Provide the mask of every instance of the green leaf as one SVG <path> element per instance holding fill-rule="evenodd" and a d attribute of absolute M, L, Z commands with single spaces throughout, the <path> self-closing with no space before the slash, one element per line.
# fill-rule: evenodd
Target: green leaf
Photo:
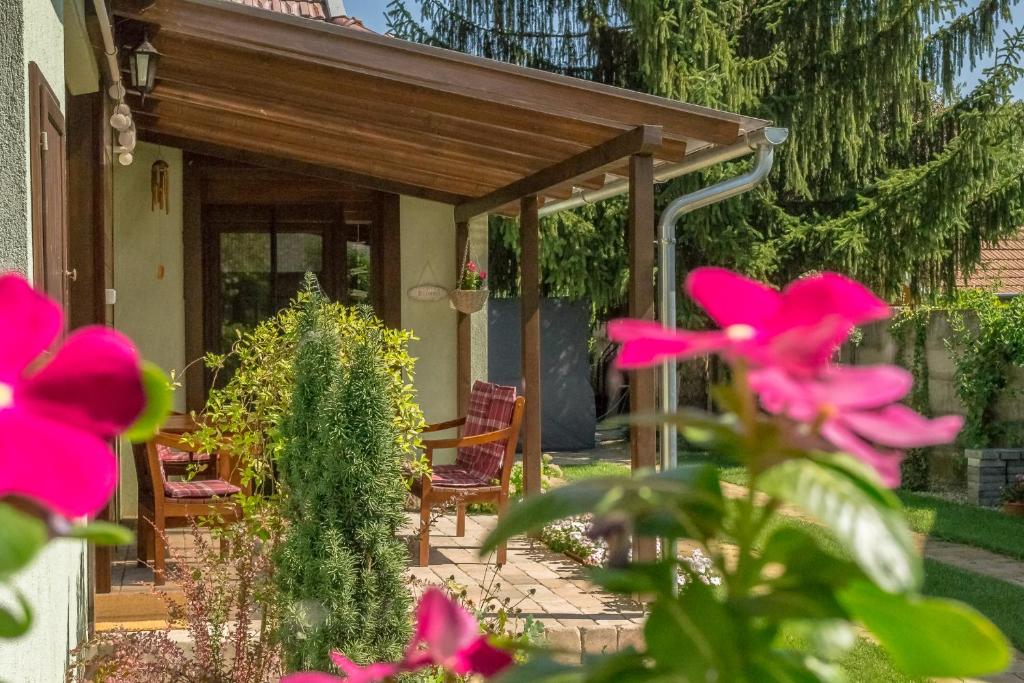
<path fill-rule="evenodd" d="M 912 676 L 965 678 L 994 674 L 1007 668 L 1012 660 L 1011 648 L 1004 635 L 985 617 L 969 606 L 950 600 L 890 594 L 863 580 L 850 585 L 839 593 L 838 598 L 851 614 L 872 632 L 900 669 Z"/>
<path fill-rule="evenodd" d="M 659 562 L 655 563 L 634 563 L 622 568 L 593 568 L 588 572 L 592 581 L 611 593 L 630 594 L 658 594 L 668 596 L 672 594 L 676 584 L 676 564 L 672 562 Z"/>
<path fill-rule="evenodd" d="M 135 536 L 130 530 L 122 526 L 102 521 L 93 521 L 86 524 L 73 526 L 67 535 L 69 537 L 82 539 L 99 546 L 118 546 L 131 544 L 134 540 Z"/>
<path fill-rule="evenodd" d="M 6 580 L 15 573 L 28 565 L 47 542 L 48 536 L 46 525 L 39 519 L 21 512 L 7 504 L 0 503 L 0 581 Z"/>
<path fill-rule="evenodd" d="M 481 552 L 486 553 L 494 550 L 501 541 L 531 530 L 538 530 L 553 521 L 590 512 L 599 515 L 622 510 L 631 512 L 648 510 L 657 504 L 664 504 L 668 498 L 676 499 L 693 496 L 702 501 L 708 496 L 706 492 L 695 491 L 692 482 L 705 478 L 709 465 L 689 465 L 662 473 L 647 473 L 630 478 L 616 477 L 605 477 L 583 480 L 534 496 L 527 497 L 511 506 L 503 518 L 485 540 Z"/>
<path fill-rule="evenodd" d="M 31 626 L 33 620 L 31 607 L 20 592 L 15 591 L 14 594 L 21 612 L 19 614 L 7 607 L 0 605 L 0 638 L 16 638 L 25 634 Z"/>
<path fill-rule="evenodd" d="M 807 512 L 826 525 L 868 576 L 884 589 L 891 592 L 914 590 L 920 586 L 922 578 L 921 562 L 915 552 L 910 531 L 900 512 L 883 504 L 885 494 L 879 491 L 871 492 L 874 483 L 857 477 L 849 471 L 807 459 L 786 461 L 767 470 L 757 481 L 757 488 Z"/>
<path fill-rule="evenodd" d="M 680 598 L 657 600 L 653 605 L 644 628 L 647 654 L 656 661 L 659 670 L 682 674 L 682 681 L 705 681 L 710 670 L 716 672 L 718 681 L 734 681 L 739 679 L 737 668 L 741 659 L 733 614 L 717 599 L 711 589 L 699 581 L 691 581 Z"/>
<path fill-rule="evenodd" d="M 818 539 L 799 526 L 780 526 L 773 532 L 764 545 L 760 559 L 763 564 L 775 563 L 783 566 L 785 570 L 783 574 L 770 582 L 773 587 L 797 588 L 809 584 L 840 586 L 854 579 L 861 578 L 865 575 L 855 564 L 846 559 L 835 556 L 823 548 Z"/>
<path fill-rule="evenodd" d="M 145 441 L 155 434 L 165 420 L 172 407 L 172 393 L 168 379 L 161 369 L 152 363 L 143 361 L 141 365 L 141 379 L 146 400 L 143 411 L 132 425 L 126 430 L 125 435 L 128 439 L 134 442 Z"/>

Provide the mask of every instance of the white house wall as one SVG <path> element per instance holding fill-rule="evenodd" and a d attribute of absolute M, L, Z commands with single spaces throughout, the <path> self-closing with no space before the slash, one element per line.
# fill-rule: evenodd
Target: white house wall
<path fill-rule="evenodd" d="M 182 183 L 182 153 L 178 149 L 138 143 L 131 166 L 115 165 L 113 176 L 113 283 L 116 293 L 116 303 L 113 308 L 114 326 L 133 340 L 144 358 L 156 364 L 166 372 L 181 370 L 188 361 L 185 356 L 185 327 L 183 259 Z M 130 445 L 124 443 L 120 450 L 121 468 L 120 515 L 134 518 L 137 506 L 137 482 Z M 151 209 L 151 166 L 160 158 L 169 164 L 170 212 Z M 180 388 L 175 394 L 175 409 L 184 411 L 184 391 Z"/>

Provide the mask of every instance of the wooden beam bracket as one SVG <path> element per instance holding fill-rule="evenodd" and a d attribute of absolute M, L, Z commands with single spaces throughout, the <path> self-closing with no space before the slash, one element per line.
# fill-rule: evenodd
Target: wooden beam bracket
<path fill-rule="evenodd" d="M 457 205 L 455 209 L 455 221 L 464 221 L 527 196 L 542 194 L 544 190 L 584 177 L 590 177 L 599 169 L 627 157 L 638 154 L 652 154 L 662 141 L 662 130 L 660 126 L 642 125 L 605 142 L 482 196 Z"/>

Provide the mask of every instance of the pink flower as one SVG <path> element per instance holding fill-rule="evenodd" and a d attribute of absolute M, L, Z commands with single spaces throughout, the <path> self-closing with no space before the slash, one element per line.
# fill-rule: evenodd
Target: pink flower
<path fill-rule="evenodd" d="M 686 281 L 686 291 L 722 329 L 711 331 L 674 331 L 654 322 L 639 320 L 616 320 L 609 324 L 608 332 L 610 340 L 624 344 L 616 361 L 620 368 L 637 368 L 653 365 L 671 357 L 687 358 L 712 353 L 723 353 L 727 358 L 742 357 L 756 366 L 777 366 L 799 374 L 811 373 L 824 366 L 837 348 L 847 337 L 854 326 L 888 317 L 890 308 L 861 284 L 835 273 L 823 273 L 796 280 L 781 293 L 763 284 L 722 268 L 704 267 L 692 271 Z"/>
<path fill-rule="evenodd" d="M 345 677 L 340 677 L 314 672 L 292 674 L 282 679 L 281 683 L 375 683 L 396 675 L 437 665 L 452 673 L 460 675 L 477 674 L 487 677 L 494 676 L 513 664 L 514 660 L 511 654 L 490 644 L 486 635 L 480 633 L 478 625 L 472 615 L 437 588 L 432 587 L 425 592 L 417 607 L 417 629 L 402 661 L 395 663 L 376 663 L 361 667 L 337 652 L 331 654 L 332 660 Z"/>
<path fill-rule="evenodd" d="M 474 261 L 468 261 L 466 265 L 466 269 L 470 272 L 475 273 L 478 271 L 478 268 Z"/>
<path fill-rule="evenodd" d="M 0 275 L 0 318 L 6 332 L 0 336 L 0 497 L 14 495 L 29 498 L 66 517 L 96 514 L 107 503 L 116 485 L 117 463 L 107 441 L 128 428 L 144 409 L 145 400 L 138 354 L 128 338 L 104 327 L 86 327 L 70 335 L 47 362 L 42 355 L 59 336 L 63 326 L 60 308 L 16 274 Z"/>
<path fill-rule="evenodd" d="M 479 274 L 481 279 L 483 280 L 487 278 L 487 272 L 485 271 L 481 271 Z"/>
<path fill-rule="evenodd" d="M 859 367 L 841 366 L 827 369 L 816 379 L 795 378 L 776 368 L 767 368 L 750 373 L 751 388 L 759 394 L 762 405 L 769 413 L 782 414 L 797 421 L 818 426 L 821 436 L 837 448 L 864 461 L 877 471 L 887 486 L 899 485 L 901 452 L 876 448 L 873 444 L 901 449 L 946 443 L 953 440 L 963 425 L 963 419 L 958 416 L 946 416 L 933 419 L 925 418 L 904 405 L 895 402 L 905 397 L 911 388 L 912 378 L 908 372 L 893 366 L 880 365 Z"/>

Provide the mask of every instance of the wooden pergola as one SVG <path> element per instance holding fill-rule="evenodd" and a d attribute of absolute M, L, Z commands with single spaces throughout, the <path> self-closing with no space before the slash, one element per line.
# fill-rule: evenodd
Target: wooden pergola
<path fill-rule="evenodd" d="M 543 205 L 629 177 L 630 316 L 654 319 L 655 179 L 658 169 L 714 147 L 736 144 L 769 122 L 412 43 L 386 36 L 218 0 L 113 0 L 122 45 L 145 31 L 162 55 L 155 89 L 143 101 L 132 100 L 141 139 L 226 158 L 379 190 L 452 204 L 458 229 L 454 259 L 461 260 L 471 217 L 488 213 L 518 214 L 521 228 L 522 362 L 527 408 L 524 438 L 525 485 L 528 493 L 540 489 L 541 453 L 539 211 Z M 468 315 L 458 316 L 460 407 L 465 407 L 470 385 Z M 656 466 L 655 431 L 647 427 L 632 430 L 633 468 Z M 655 374 L 646 370 L 631 377 L 631 399 L 635 411 L 655 409 Z"/>

